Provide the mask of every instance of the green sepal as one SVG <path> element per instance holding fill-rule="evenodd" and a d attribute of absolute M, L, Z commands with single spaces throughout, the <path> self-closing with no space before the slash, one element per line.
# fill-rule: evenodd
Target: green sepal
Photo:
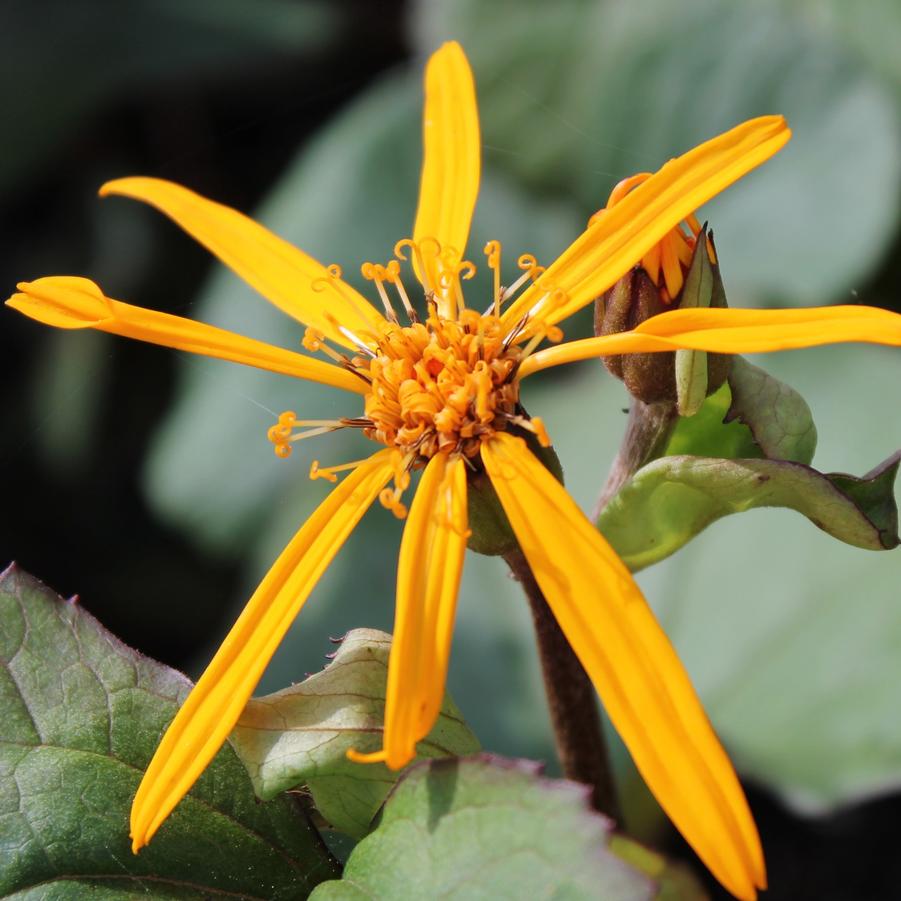
<path fill-rule="evenodd" d="M 708 392 L 708 365 L 706 352 L 680 349 L 675 352 L 675 376 L 677 408 L 680 416 L 693 416 L 700 408 Z M 706 308 L 712 305 L 714 286 L 714 272 L 707 249 L 706 224 L 697 238 L 692 258 L 679 299 L 679 308 Z"/>
<path fill-rule="evenodd" d="M 507 516 L 501 505 L 494 488 L 479 461 L 474 469 L 468 470 L 468 511 L 470 534 L 467 545 L 470 550 L 488 556 L 503 556 L 516 550 L 519 546 Z M 557 479 L 563 485 L 563 467 L 553 447 L 542 447 L 532 433 L 514 428 L 515 433 L 524 439 L 532 452 Z"/>

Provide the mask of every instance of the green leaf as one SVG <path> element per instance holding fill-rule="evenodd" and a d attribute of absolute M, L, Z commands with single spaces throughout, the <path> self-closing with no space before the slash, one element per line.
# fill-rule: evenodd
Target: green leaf
<path fill-rule="evenodd" d="M 783 506 L 800 512 L 837 539 L 866 549 L 890 549 L 898 545 L 897 512 L 892 488 L 898 464 L 894 456 L 862 478 L 840 474 L 822 474 L 807 466 L 815 450 L 817 434 L 809 406 L 797 391 L 740 357 L 735 357 L 726 385 L 706 400 L 696 415 L 680 418 L 661 456 L 639 470 L 601 512 L 596 523 L 634 572 L 668 557 L 714 521 L 726 515 L 764 506 Z"/>
<path fill-rule="evenodd" d="M 797 391 L 740 357 L 735 355 L 726 384 L 706 400 L 697 415 L 680 418 L 663 452 L 667 455 L 693 455 L 733 459 L 766 457 L 809 464 L 813 458 L 817 436 L 809 406 Z"/>
<path fill-rule="evenodd" d="M 867 518 L 878 533 L 878 539 L 883 548 L 891 549 L 899 545 L 898 526 L 898 512 L 894 497 L 894 484 L 901 459 L 901 451 L 899 451 L 862 478 L 837 473 L 826 476 L 837 489 L 852 500 L 861 510 L 865 510 Z"/>
<path fill-rule="evenodd" d="M 288 797 L 264 804 L 257 802 L 242 766 L 230 749 L 225 747 L 140 856 L 132 855 L 128 835 L 128 813 L 137 785 L 163 730 L 192 686 L 182 675 L 144 657 L 119 642 L 73 600 L 66 603 L 33 578 L 12 567 L 0 576 L 0 846 L 6 855 L 0 868 L 0 897 L 41 898 L 126 897 L 165 899 L 254 898 L 303 899 L 318 882 L 335 874 L 338 868 L 304 814 Z"/>
<path fill-rule="evenodd" d="M 667 456 L 654 461 L 639 470 L 603 510 L 597 524 L 627 565 L 635 572 L 670 555 L 714 521 L 727 515 L 759 507 L 781 506 L 796 510 L 834 537 L 849 544 L 872 550 L 890 549 L 898 545 L 897 514 L 892 485 L 898 468 L 898 454 L 861 479 L 843 475 L 824 475 L 803 464 L 774 460 L 735 460 L 690 456 Z"/>
<path fill-rule="evenodd" d="M 372 819 L 399 776 L 383 765 L 359 764 L 347 760 L 346 751 L 352 748 L 365 753 L 380 749 L 382 740 L 387 668 L 391 636 L 375 630 L 355 629 L 343 639 L 330 664 L 303 682 L 267 696 L 250 700 L 230 740 L 248 770 L 258 795 L 265 800 L 304 783 L 312 795 L 318 810 L 334 828 L 358 838 L 368 833 Z M 471 754 L 480 746 L 448 695 L 430 735 L 416 746 L 419 758 L 440 757 Z"/>
<path fill-rule="evenodd" d="M 588 808 L 586 789 L 573 783 L 542 778 L 537 764 L 482 755 L 474 758 L 427 762 L 412 768 L 398 784 L 385 805 L 377 828 L 352 851 L 341 880 L 323 883 L 312 895 L 313 901 L 347 901 L 406 898 L 487 899 L 552 898 L 638 901 L 654 897 L 651 883 L 608 850 L 609 822 Z"/>
<path fill-rule="evenodd" d="M 663 451 L 666 456 L 689 455 L 729 458 L 753 458 L 762 456 L 761 449 L 756 443 L 750 430 L 740 422 L 727 420 L 732 404 L 732 397 L 728 382 L 706 399 L 697 413 L 690 417 L 680 417 Z"/>
<path fill-rule="evenodd" d="M 797 391 L 740 357 L 734 357 L 728 382 L 732 397 L 731 405 L 725 418 L 726 423 L 737 421 L 747 425 L 755 442 L 765 457 L 808 464 L 812 461 L 816 447 L 817 433 L 809 406 Z"/>

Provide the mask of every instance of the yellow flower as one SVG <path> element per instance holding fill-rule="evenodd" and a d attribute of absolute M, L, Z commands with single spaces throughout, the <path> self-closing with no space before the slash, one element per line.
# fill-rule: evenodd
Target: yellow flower
<path fill-rule="evenodd" d="M 667 813 L 717 878 L 738 897 L 751 900 L 766 881 L 760 841 L 738 781 L 683 668 L 625 565 L 520 437 L 527 432 L 548 443 L 540 419 L 529 419 L 518 404 L 520 380 L 552 365 L 603 355 L 688 349 L 730 353 L 763 351 L 841 341 L 867 341 L 901 346 L 901 316 L 863 306 L 796 310 L 677 309 L 650 319 L 631 332 L 537 348 L 543 338 L 560 341 L 559 322 L 589 303 L 639 261 L 659 258 L 671 292 L 676 288 L 678 240 L 671 235 L 701 204 L 777 152 L 791 136 L 781 116 L 748 121 L 665 165 L 625 190 L 547 270 L 526 254 L 518 259 L 523 275 L 507 288 L 501 286 L 501 248 L 496 241 L 484 248 L 494 276 L 494 294 L 484 315 L 465 307 L 461 284 L 475 269 L 463 258 L 480 179 L 480 134 L 472 75 L 460 45 L 448 43 L 432 56 L 425 73 L 424 162 L 413 238 L 398 242 L 392 262 L 362 266 L 381 302 L 380 311 L 342 279 L 338 266 L 324 267 L 244 216 L 176 185 L 152 178 L 128 178 L 108 183 L 100 191 L 146 201 L 167 214 L 278 307 L 307 326 L 303 344 L 329 361 L 273 347 L 210 326 L 114 301 L 88 280 L 61 276 L 21 284 L 8 304 L 43 323 L 65 328 L 89 327 L 332 385 L 363 398 L 348 418 L 322 422 L 284 413 L 269 434 L 281 457 L 301 438 L 340 428 L 356 428 L 384 447 L 364 461 L 310 472 L 336 482 L 339 470 L 349 470 L 272 566 L 162 739 L 134 800 L 130 825 L 134 851 L 146 844 L 225 741 L 283 636 L 330 561 L 375 498 L 402 517 L 411 470 L 424 470 L 406 519 L 400 551 L 394 636 L 390 657 L 382 750 L 352 757 L 403 768 L 435 721 L 444 690 L 458 587 L 467 537 L 467 469 L 485 468 L 553 614 L 589 674 L 641 773 Z M 427 316 L 419 320 L 400 277 L 407 259 L 425 291 Z"/>

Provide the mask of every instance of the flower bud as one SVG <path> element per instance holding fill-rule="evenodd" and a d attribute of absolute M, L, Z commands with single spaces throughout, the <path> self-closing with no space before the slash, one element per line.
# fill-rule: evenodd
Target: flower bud
<path fill-rule="evenodd" d="M 712 239 L 704 226 L 693 236 L 690 260 L 686 266 L 679 262 L 678 278 L 671 273 L 665 278 L 661 268 L 653 276 L 646 267 L 647 257 L 596 300 L 595 309 L 595 334 L 608 335 L 632 329 L 650 317 L 683 306 L 727 306 L 725 291 L 720 275 Z M 732 361 L 729 355 L 680 350 L 675 352 L 629 354 L 603 357 L 604 364 L 609 372 L 624 382 L 631 395 L 646 404 L 663 403 L 677 404 L 681 415 L 693 415 L 706 397 L 720 388 L 729 373 Z M 664 240 L 688 241 L 680 231 L 678 240 L 667 236 Z M 669 293 L 674 281 L 678 284 L 678 292 Z"/>

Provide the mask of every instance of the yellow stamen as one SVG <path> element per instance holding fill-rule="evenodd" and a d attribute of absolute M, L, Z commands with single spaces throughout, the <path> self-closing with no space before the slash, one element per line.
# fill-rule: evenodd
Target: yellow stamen
<path fill-rule="evenodd" d="M 340 365 L 345 366 L 348 362 L 346 357 L 332 348 L 326 343 L 325 336 L 320 332 L 310 327 L 306 328 L 302 342 L 302 346 L 311 352 L 322 352 Z"/>
<path fill-rule="evenodd" d="M 492 271 L 493 275 L 493 311 L 495 316 L 500 316 L 501 298 L 501 255 L 502 247 L 500 242 L 496 240 L 492 240 L 485 244 L 484 252 L 487 258 L 487 264 Z"/>
<path fill-rule="evenodd" d="M 398 319 L 383 284 L 385 280 L 389 280 L 387 271 L 384 267 L 376 265 L 370 262 L 364 262 L 361 267 L 361 273 L 365 279 L 374 282 L 385 310 L 386 316 L 391 323 L 398 324 Z"/>
<path fill-rule="evenodd" d="M 400 263 L 396 260 L 390 260 L 386 267 L 387 280 L 394 285 L 400 297 L 410 322 L 415 323 L 419 321 L 418 316 L 408 296 L 400 275 Z"/>
<path fill-rule="evenodd" d="M 524 272 L 511 285 L 503 289 L 500 301 L 501 304 L 513 298 L 517 292 L 527 280 L 535 280 L 539 275 L 545 271 L 545 267 L 538 265 L 536 257 L 532 254 L 526 253 L 522 253 L 517 261 L 517 266 Z"/>
<path fill-rule="evenodd" d="M 333 483 L 337 482 L 337 473 L 345 471 L 354 470 L 365 463 L 365 459 L 328 467 L 320 468 L 319 460 L 313 460 L 310 468 L 309 477 L 312 481 L 321 478 Z"/>

